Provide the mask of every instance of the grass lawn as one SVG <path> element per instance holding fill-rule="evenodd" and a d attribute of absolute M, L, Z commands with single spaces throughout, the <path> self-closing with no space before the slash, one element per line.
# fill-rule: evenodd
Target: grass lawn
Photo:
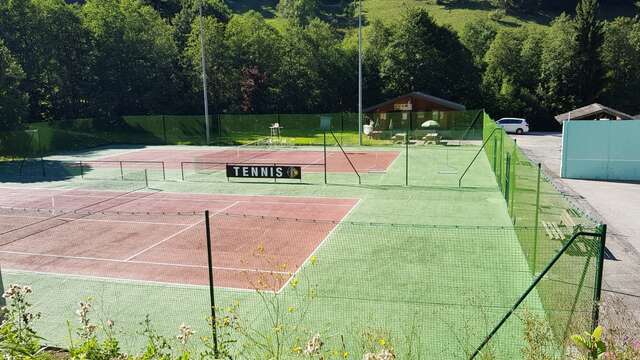
<path fill-rule="evenodd" d="M 439 24 L 448 24 L 455 30 L 460 32 L 466 23 L 479 19 L 486 19 L 495 8 L 491 5 L 489 0 L 472 0 L 460 1 L 456 4 L 448 5 L 438 5 L 435 0 L 363 0 L 364 8 L 368 22 L 378 19 L 386 23 L 391 23 L 399 20 L 404 8 L 415 6 L 427 9 Z M 230 0 L 226 2 L 234 12 L 241 13 L 251 10 L 255 10 L 262 14 L 273 25 L 277 28 L 284 26 L 284 22 L 277 18 L 276 8 L 277 0 Z M 534 14 L 515 14 L 507 16 L 495 24 L 504 27 L 510 27 L 526 25 L 539 26 L 548 26 L 552 20 L 560 14 L 559 12 L 536 13 Z M 601 4 L 601 14 L 604 19 L 611 19 L 620 16 L 633 16 L 636 12 L 632 2 L 621 2 L 612 4 Z M 323 16 L 342 30 L 347 30 L 351 25 L 344 21 L 342 7 L 322 6 Z M 331 14 L 332 9 L 335 9 L 336 14 Z"/>
<path fill-rule="evenodd" d="M 308 264 L 298 273 L 299 287 L 289 286 L 276 298 L 268 293 L 265 298 L 251 292 L 219 288 L 216 293 L 218 304 L 224 307 L 238 304 L 238 311 L 247 326 L 275 336 L 272 313 L 277 311 L 289 327 L 288 344 L 302 343 L 318 331 L 328 346 L 345 349 L 360 359 L 363 337 L 372 334 L 390 339 L 401 354 L 431 352 L 437 358 L 461 358 L 466 348 L 474 346 L 531 281 L 531 275 L 486 158 L 482 157 L 472 169 L 466 184 L 471 188 L 460 190 L 455 187 L 458 175 L 475 154 L 477 149 L 456 148 L 449 150 L 434 146 L 411 146 L 409 157 L 411 187 L 403 187 L 405 163 L 404 153 L 395 161 L 387 173 L 365 175 L 363 186 L 357 186 L 353 174 L 330 174 L 330 185 L 207 182 L 153 181 L 153 188 L 174 192 L 303 196 L 361 199 L 346 220 L 353 222 L 338 225 L 315 254 L 317 260 Z M 136 333 L 147 313 L 160 332 L 172 338 L 182 322 L 193 325 L 199 336 L 207 336 L 208 295 L 206 287 L 180 286 L 3 271 L 4 282 L 30 284 L 34 287 L 34 304 L 44 315 L 39 328 L 46 339 L 53 344 L 65 345 L 67 319 L 74 325 L 76 303 L 89 295 L 96 301 L 96 320 L 113 319 L 126 336 L 123 346 L 128 350 L 141 349 L 143 338 Z M 520 340 L 508 338 L 500 349 L 510 358 L 519 348 Z M 36 185 L 72 188 L 86 183 L 73 179 Z M 521 333 L 521 325 L 518 320 L 508 323 L 509 332 Z M 541 303 L 534 295 L 527 305 L 540 311 Z M 281 236 L 304 237 L 304 233 L 292 232 Z M 468 345 L 458 344 L 457 337 L 467 338 Z M 266 310 L 274 300 L 277 304 L 270 312 Z M 399 225 L 374 225 L 370 223 L 395 223 Z M 392 148 L 402 152 L 402 145 Z M 451 175 L 440 170 L 457 172 Z"/>

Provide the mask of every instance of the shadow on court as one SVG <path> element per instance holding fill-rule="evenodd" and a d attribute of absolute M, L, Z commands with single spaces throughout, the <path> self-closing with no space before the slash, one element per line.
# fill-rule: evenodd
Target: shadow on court
<path fill-rule="evenodd" d="M 60 161 L 44 160 L 37 160 L 17 160 L 0 162 L 0 182 L 23 183 L 29 183 L 55 181 L 61 181 L 68 180 L 77 176 L 81 176 L 81 172 L 91 173 L 92 168 L 85 165 L 83 169 L 73 163 Z"/>

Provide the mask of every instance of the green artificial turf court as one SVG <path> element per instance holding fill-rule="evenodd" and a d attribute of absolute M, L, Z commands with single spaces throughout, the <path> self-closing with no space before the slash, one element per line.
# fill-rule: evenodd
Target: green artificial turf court
<path fill-rule="evenodd" d="M 357 204 L 329 234 L 285 286 L 261 293 L 238 289 L 216 288 L 215 294 L 219 315 L 228 307 L 235 306 L 243 327 L 264 335 L 271 341 L 281 338 L 284 354 L 290 354 L 318 332 L 328 346 L 337 351 L 348 351 L 352 358 L 361 358 L 368 338 L 384 338 L 393 344 L 401 358 L 450 359 L 462 358 L 477 345 L 532 281 L 533 276 L 528 257 L 519 240 L 520 234 L 531 230 L 514 227 L 505 199 L 496 182 L 491 163 L 482 150 L 458 188 L 458 179 L 481 148 L 477 144 L 454 147 L 411 145 L 397 145 L 383 147 L 370 146 L 363 150 L 398 151 L 398 156 L 385 172 L 363 173 L 361 186 L 353 173 L 329 173 L 327 186 L 322 183 L 320 174 L 310 174 L 311 180 L 301 184 L 204 181 L 181 181 L 176 169 L 167 169 L 165 182 L 155 176 L 148 179 L 150 187 L 160 191 L 212 194 L 266 195 L 360 199 Z M 103 321 L 113 319 L 124 340 L 122 346 L 129 351 L 142 350 L 144 338 L 138 334 L 146 313 L 160 333 L 173 338 L 182 323 L 192 325 L 198 336 L 208 336 L 209 299 L 207 286 L 188 286 L 14 271 L 3 268 L 3 283 L 31 284 L 34 290 L 33 304 L 44 315 L 37 328 L 47 341 L 55 345 L 68 346 L 66 323 L 78 324 L 74 313 L 78 302 L 89 296 L 94 299 L 97 317 Z M 512 317 L 492 344 L 503 358 L 516 358 L 521 348 L 522 321 Z M 73 176 L 64 180 L 10 185 L 66 188 L 89 187 L 115 190 L 123 181 L 83 180 Z M 525 303 L 526 308 L 544 318 L 546 314 L 538 292 L 534 290 Z M 127 149 L 109 149 L 104 151 L 70 155 L 75 160 L 119 153 Z M 305 232 L 292 228 L 281 236 L 304 238 Z M 280 219 L 284 224 L 292 219 Z"/>

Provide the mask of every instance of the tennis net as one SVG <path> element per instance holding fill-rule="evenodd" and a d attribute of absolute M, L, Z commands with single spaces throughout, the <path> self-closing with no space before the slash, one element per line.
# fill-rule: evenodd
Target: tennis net
<path fill-rule="evenodd" d="M 263 137 L 256 140 L 233 147 L 227 147 L 218 151 L 209 151 L 198 156 L 194 157 L 193 161 L 185 162 L 181 162 L 182 179 L 187 180 L 196 181 L 203 177 L 209 180 L 215 178 L 226 179 L 226 164 L 268 164 L 286 162 L 286 158 L 277 154 L 285 149 L 287 143 L 277 138 L 269 137 Z"/>

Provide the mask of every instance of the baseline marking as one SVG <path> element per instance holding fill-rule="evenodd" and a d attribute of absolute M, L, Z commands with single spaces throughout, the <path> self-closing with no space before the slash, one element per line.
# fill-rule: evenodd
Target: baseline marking
<path fill-rule="evenodd" d="M 134 260 L 130 261 L 126 260 L 101 258 L 81 256 L 59 255 L 25 252 L 0 250 L 0 253 L 11 255 L 36 256 L 51 258 L 75 260 L 81 260 L 101 262 L 127 263 L 130 264 L 153 265 L 160 266 L 185 268 L 204 269 L 208 269 L 208 266 L 204 265 L 195 265 L 157 262 Z M 273 270 L 253 269 L 230 267 L 218 267 L 214 266 L 213 269 L 220 270 L 240 272 L 246 272 L 261 273 L 274 274 L 291 275 L 291 272 L 286 272 Z"/>
<path fill-rule="evenodd" d="M 189 226 L 193 223 L 175 223 L 159 222 L 137 221 L 112 220 L 100 219 L 88 219 L 84 218 L 80 219 L 69 218 L 59 217 L 58 219 L 67 221 L 90 222 L 99 222 L 114 223 L 137 224 L 159 225 L 172 226 Z M 35 219 L 49 218 L 49 216 L 37 217 L 39 216 L 17 215 L 0 215 L 0 217 L 12 218 Z M 194 216 L 192 215 L 179 215 L 182 216 Z M 101 213 L 96 213 L 97 216 Z"/>
<path fill-rule="evenodd" d="M 143 284 L 157 286 L 194 289 L 207 289 L 209 285 L 202 285 L 188 284 L 164 282 L 159 281 L 143 280 L 124 278 L 113 278 L 89 275 L 64 274 L 64 273 L 33 271 L 14 269 L 4 269 L 3 271 L 7 274 L 31 274 L 62 277 L 66 278 L 107 282 L 139 284 Z M 255 292 L 254 289 L 243 288 L 221 287 L 216 286 L 216 288 L 229 291 L 246 292 Z"/>

